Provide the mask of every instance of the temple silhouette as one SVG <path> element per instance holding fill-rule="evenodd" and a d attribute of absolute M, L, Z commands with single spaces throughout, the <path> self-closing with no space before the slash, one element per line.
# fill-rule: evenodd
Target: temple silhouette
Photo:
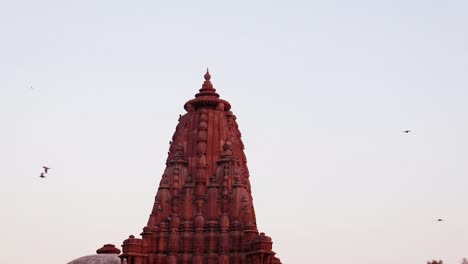
<path fill-rule="evenodd" d="M 211 77 L 207 69 L 202 87 L 192 100 L 185 103 L 184 107 L 187 113 L 179 117 L 179 121 L 171 141 L 165 168 L 157 192 L 152 210 L 147 223 L 141 234 L 141 238 L 137 238 L 132 235 L 124 241 L 122 247 L 123 251 L 120 257 L 123 263 L 134 264 L 255 264 L 280 264 L 281 262 L 272 250 L 272 239 L 257 230 L 255 211 L 252 200 L 249 172 L 243 144 L 236 120 L 236 116 L 230 111 L 231 107 L 230 103 L 220 98 L 210 81 Z"/>

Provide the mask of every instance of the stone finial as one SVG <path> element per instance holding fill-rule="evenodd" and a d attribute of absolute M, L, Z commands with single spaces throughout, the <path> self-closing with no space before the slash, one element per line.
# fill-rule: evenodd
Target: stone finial
<path fill-rule="evenodd" d="M 211 77 L 210 72 L 209 74 L 209 70 L 207 67 L 206 75 L 205 73 L 204 77 L 206 81 L 210 81 Z"/>
<path fill-rule="evenodd" d="M 207 68 L 207 71 L 204 76 L 205 80 L 203 84 L 201 89 L 198 91 L 203 92 L 207 92 L 212 93 L 214 94 L 216 90 L 214 88 L 210 80 L 211 78 L 211 76 Z"/>

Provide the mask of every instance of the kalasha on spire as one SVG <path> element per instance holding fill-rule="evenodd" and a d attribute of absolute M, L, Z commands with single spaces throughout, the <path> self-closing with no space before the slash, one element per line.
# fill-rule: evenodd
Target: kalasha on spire
<path fill-rule="evenodd" d="M 192 100 L 185 103 L 186 114 L 181 116 L 172 139 L 164 172 L 162 176 L 149 219 L 141 234 L 142 238 L 131 236 L 123 242 L 123 252 L 120 258 L 130 264 L 280 264 L 281 262 L 272 250 L 272 239 L 263 233 L 259 233 L 257 229 L 246 158 L 235 115 L 230 110 L 231 106 L 227 101 L 220 99 L 211 82 L 211 75 L 207 69 L 202 87 Z"/>

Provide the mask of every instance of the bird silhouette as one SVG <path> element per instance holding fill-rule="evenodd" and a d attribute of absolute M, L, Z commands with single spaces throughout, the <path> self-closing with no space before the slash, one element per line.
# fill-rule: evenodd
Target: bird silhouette
<path fill-rule="evenodd" d="M 41 173 L 39 177 L 41 178 L 45 178 L 46 176 L 45 177 L 44 173 Z"/>
<path fill-rule="evenodd" d="M 48 171 L 50 168 L 46 166 L 43 166 L 44 172 L 47 173 L 48 173 Z"/>
<path fill-rule="evenodd" d="M 407 133 L 406 134 L 412 131 L 410 130 L 404 130 L 403 133 Z"/>
<path fill-rule="evenodd" d="M 442 222 L 444 220 L 440 218 L 436 220 L 439 222 Z"/>

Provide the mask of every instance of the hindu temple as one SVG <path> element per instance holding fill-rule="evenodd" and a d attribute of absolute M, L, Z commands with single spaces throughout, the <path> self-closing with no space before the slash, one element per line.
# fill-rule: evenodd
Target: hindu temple
<path fill-rule="evenodd" d="M 246 157 L 244 153 L 244 146 L 235 116 L 228 101 L 221 99 L 212 84 L 210 74 L 207 69 L 202 87 L 195 97 L 184 104 L 186 114 L 180 115 L 176 129 L 171 140 L 165 169 L 162 175 L 149 218 L 139 238 L 132 235 L 123 242 L 120 262 L 126 264 L 281 264 L 272 248 L 272 239 L 257 229 L 255 210 L 253 204 Z M 98 249 L 97 255 L 87 256 L 70 263 L 77 264 L 115 263 L 103 261 L 108 259 L 114 261 L 117 255 L 113 245 L 105 245 L 106 250 Z"/>
<path fill-rule="evenodd" d="M 255 211 L 252 200 L 249 170 L 244 152 L 244 146 L 235 116 L 228 101 L 221 99 L 212 84 L 210 74 L 207 69 L 202 87 L 193 99 L 186 102 L 184 106 L 186 113 L 179 117 L 178 124 L 171 140 L 165 169 L 161 178 L 152 210 L 140 238 L 131 236 L 123 242 L 121 258 L 129 264 L 203 264 L 277 264 L 281 263 L 272 250 L 272 239 L 257 230 Z"/>

